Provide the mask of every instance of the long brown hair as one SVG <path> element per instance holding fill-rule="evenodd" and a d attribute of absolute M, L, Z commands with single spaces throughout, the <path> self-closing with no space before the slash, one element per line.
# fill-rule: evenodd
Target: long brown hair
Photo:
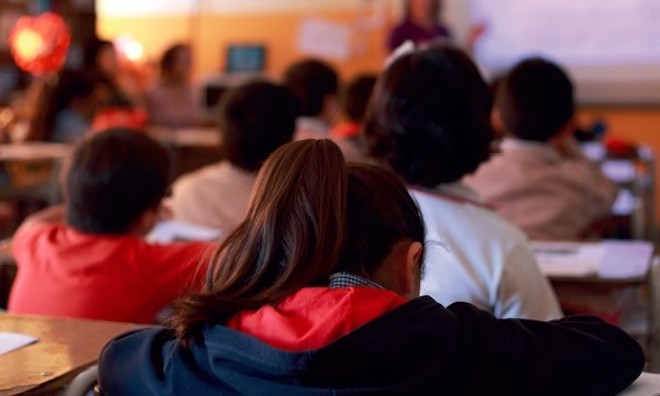
<path fill-rule="evenodd" d="M 238 311 L 276 303 L 293 292 L 307 285 L 320 284 L 330 275 L 338 262 L 344 240 L 347 187 L 346 165 L 340 149 L 329 140 L 306 140 L 285 145 L 276 150 L 260 170 L 248 208 L 242 222 L 217 249 L 210 264 L 203 293 L 186 296 L 175 303 L 171 322 L 181 340 L 188 340 L 199 332 L 203 325 L 210 323 L 223 323 Z"/>

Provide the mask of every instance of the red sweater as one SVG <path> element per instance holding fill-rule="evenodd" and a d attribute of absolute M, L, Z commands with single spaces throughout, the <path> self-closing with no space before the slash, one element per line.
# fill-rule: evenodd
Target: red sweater
<path fill-rule="evenodd" d="M 206 243 L 179 243 L 167 245 L 149 244 L 136 235 L 122 235 L 116 236 L 83 234 L 63 224 L 44 224 L 20 228 L 12 240 L 12 251 L 18 266 L 18 273 L 11 292 L 8 309 L 11 313 L 32 314 L 142 323 L 152 323 L 157 312 L 171 302 L 195 282 L 197 288 L 206 271 L 205 264 L 197 268 L 201 258 L 213 244 Z"/>
<path fill-rule="evenodd" d="M 276 306 L 266 306 L 254 311 L 244 311 L 236 315 L 228 322 L 227 326 L 234 329 L 253 336 L 274 347 L 285 350 L 298 351 L 321 348 L 401 305 L 407 300 L 391 291 L 369 287 L 331 288 L 317 287 L 310 287 L 302 289 L 288 297 Z"/>

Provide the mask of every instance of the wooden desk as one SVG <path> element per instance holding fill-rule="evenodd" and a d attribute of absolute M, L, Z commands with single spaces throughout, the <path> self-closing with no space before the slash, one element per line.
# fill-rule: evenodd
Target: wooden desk
<path fill-rule="evenodd" d="M 642 373 L 640 377 L 630 386 L 619 394 L 619 396 L 655 396 L 660 395 L 660 375 L 647 373 Z"/>
<path fill-rule="evenodd" d="M 139 327 L 137 325 L 125 323 L 30 316 L 20 316 L 0 313 L 0 331 L 18 332 L 38 337 L 40 341 L 0 356 L 0 395 L 14 395 L 28 392 L 32 394 L 55 391 L 66 385 L 82 370 L 95 363 L 102 348 L 112 337 Z"/>
<path fill-rule="evenodd" d="M 9 295 L 17 272 L 17 268 L 11 250 L 11 239 L 0 240 L 0 309 L 6 309 L 7 307 Z"/>
<path fill-rule="evenodd" d="M 199 147 L 216 148 L 221 146 L 221 140 L 220 133 L 216 127 L 210 128 L 188 128 L 174 129 L 153 127 L 148 129 L 147 133 L 153 138 L 165 144 L 172 145 L 178 147 Z"/>
<path fill-rule="evenodd" d="M 170 149 L 173 154 L 173 158 L 176 177 L 197 170 L 204 166 L 218 162 L 222 159 L 222 143 L 220 133 L 216 127 L 212 128 L 184 128 L 180 129 L 150 128 L 147 132 L 151 137 L 159 141 Z"/>

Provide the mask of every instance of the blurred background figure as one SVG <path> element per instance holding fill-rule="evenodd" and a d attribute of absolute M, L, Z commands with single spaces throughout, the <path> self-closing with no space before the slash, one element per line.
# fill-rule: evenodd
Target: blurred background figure
<path fill-rule="evenodd" d="M 451 29 L 442 21 L 443 5 L 442 0 L 406 0 L 404 3 L 404 16 L 402 21 L 391 30 L 387 43 L 387 49 L 391 52 L 406 41 L 411 40 L 417 45 L 424 44 L 439 39 L 454 39 Z M 482 36 L 486 29 L 486 25 L 482 23 L 471 26 L 468 32 L 463 45 L 465 49 L 471 52 L 477 40 Z"/>
<path fill-rule="evenodd" d="M 160 72 L 160 78 L 158 82 L 149 92 L 147 96 L 147 106 L 151 125 L 170 127 L 174 128 L 195 125 L 200 122 L 199 105 L 199 97 L 190 82 L 192 63 L 192 54 L 190 46 L 186 44 L 175 44 L 167 49 L 162 56 L 159 66 Z"/>
<path fill-rule="evenodd" d="M 141 106 L 144 102 L 144 93 L 141 84 L 134 78 L 136 77 L 121 69 L 117 52 L 112 42 L 95 38 L 85 44 L 83 52 L 83 68 L 86 72 L 99 75 L 110 83 L 112 88 L 112 94 L 108 100 L 108 104 L 114 106 Z"/>
<path fill-rule="evenodd" d="M 363 74 L 357 76 L 349 82 L 343 95 L 341 103 L 344 120 L 336 125 L 331 131 L 330 135 L 332 139 L 354 139 L 358 137 L 362 122 L 365 116 L 369 101 L 371 97 L 377 78 L 375 74 Z"/>
<path fill-rule="evenodd" d="M 43 125 L 44 140 L 62 143 L 72 143 L 83 137 L 90 129 L 92 121 L 96 113 L 112 94 L 112 86 L 110 82 L 98 75 L 87 72 L 75 70 L 63 70 L 60 75 L 58 81 L 50 95 L 46 107 Z"/>
<path fill-rule="evenodd" d="M 334 68 L 325 62 L 315 59 L 305 59 L 289 66 L 285 72 L 283 80 L 285 87 L 289 89 L 299 102 L 300 106 L 300 115 L 297 122 L 294 140 L 315 139 L 321 139 L 328 138 L 329 132 L 339 114 L 339 100 L 340 82 L 338 73 Z"/>
<path fill-rule="evenodd" d="M 441 0 L 406 0 L 404 4 L 404 17 L 403 21 L 393 28 L 390 34 L 387 45 L 390 52 L 408 40 L 412 40 L 415 44 L 419 44 L 431 41 L 438 38 L 451 38 L 451 34 L 449 30 L 440 20 L 442 5 Z"/>

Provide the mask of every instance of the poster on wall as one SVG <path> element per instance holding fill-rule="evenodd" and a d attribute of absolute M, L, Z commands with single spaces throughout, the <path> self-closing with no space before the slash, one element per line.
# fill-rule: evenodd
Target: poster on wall
<path fill-rule="evenodd" d="M 353 31 L 350 24 L 334 22 L 326 20 L 314 18 L 310 18 L 301 22 L 299 29 L 297 40 L 297 45 L 298 49 L 302 54 L 313 57 L 318 57 L 341 61 L 348 60 L 352 54 L 351 39 Z"/>

